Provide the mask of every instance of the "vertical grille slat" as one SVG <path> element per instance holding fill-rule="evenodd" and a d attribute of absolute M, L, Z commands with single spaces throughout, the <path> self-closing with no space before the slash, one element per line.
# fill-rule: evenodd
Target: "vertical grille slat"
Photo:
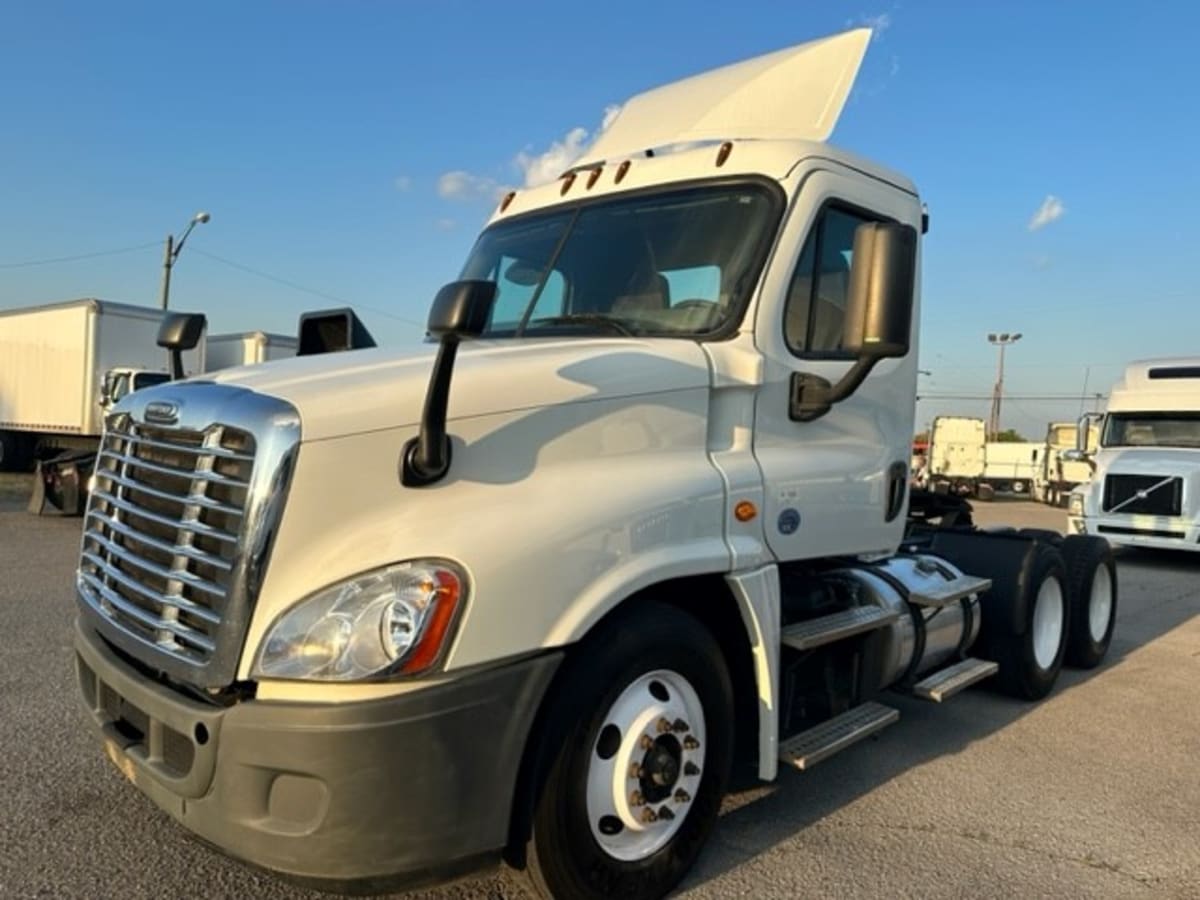
<path fill-rule="evenodd" d="M 143 643 L 193 665 L 205 665 L 215 653 L 219 631 L 228 611 L 255 457 L 255 439 L 248 431 L 217 424 L 202 430 L 175 429 L 139 424 L 127 415 L 113 418 L 103 439 L 83 537 L 78 584 L 82 596 L 111 623 Z"/>

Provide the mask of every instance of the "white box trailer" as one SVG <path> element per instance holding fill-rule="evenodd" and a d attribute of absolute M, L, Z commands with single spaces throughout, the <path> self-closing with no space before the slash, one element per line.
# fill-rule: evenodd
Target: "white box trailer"
<path fill-rule="evenodd" d="M 981 497 L 987 494 L 986 488 L 996 492 L 1022 494 L 1030 491 L 1043 450 L 1042 444 L 1034 442 L 1006 442 L 992 441 L 986 443 L 984 472 L 976 491 Z"/>
<path fill-rule="evenodd" d="M 92 449 L 102 429 L 105 387 L 112 403 L 129 391 L 169 380 L 169 353 L 155 344 L 164 313 L 159 309 L 91 299 L 0 312 L 0 468 L 27 466 L 36 452 L 52 449 Z M 183 356 L 186 374 L 205 371 L 203 342 Z"/>
<path fill-rule="evenodd" d="M 934 419 L 930 432 L 929 460 L 927 477 L 930 487 L 936 491 L 967 495 L 974 494 L 977 482 L 984 476 L 985 467 L 986 427 L 983 419 L 952 416 L 942 416 Z"/>
<path fill-rule="evenodd" d="M 208 336 L 206 351 L 206 371 L 256 364 L 296 356 L 298 343 L 296 337 L 259 331 Z"/>
<path fill-rule="evenodd" d="M 1147 360 L 1131 363 L 1112 391 L 1100 427 L 1099 447 L 1091 454 L 1082 446 L 1069 455 L 1090 461 L 1091 477 L 1069 495 L 1069 532 L 1102 536 L 1116 545 L 1200 551 L 1200 357 Z M 1096 416 L 1090 415 L 1081 420 L 1080 427 Z"/>

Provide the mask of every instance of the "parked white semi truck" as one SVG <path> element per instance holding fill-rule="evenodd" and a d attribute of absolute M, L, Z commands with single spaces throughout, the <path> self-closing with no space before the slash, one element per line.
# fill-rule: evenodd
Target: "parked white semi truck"
<path fill-rule="evenodd" d="M 507 194 L 468 257 L 460 280 L 439 291 L 429 316 L 430 351 L 318 353 L 133 393 L 110 414 L 81 546 L 76 650 L 80 692 L 108 756 L 158 806 L 223 851 L 294 879 L 334 889 L 379 889 L 504 859 L 546 897 L 658 898 L 678 883 L 703 848 L 735 765 L 772 780 L 780 763 L 803 770 L 898 719 L 889 691 L 938 701 L 987 676 L 1019 698 L 1044 697 L 1064 662 L 1097 665 L 1111 638 L 1116 578 L 1104 540 L 974 531 L 960 500 L 907 494 L 916 379 L 921 199 L 905 177 L 827 144 L 870 36 L 862 29 L 730 66 L 634 97 L 578 164 L 554 183 Z"/>
<path fill-rule="evenodd" d="M 986 426 L 982 419 L 956 416 L 942 416 L 934 419 L 930 430 L 929 469 L 924 478 L 934 491 L 991 500 L 997 493 L 1025 494 L 1031 490 L 1041 445 L 1029 442 L 987 441 Z"/>
<path fill-rule="evenodd" d="M 1111 392 L 1103 417 L 1087 415 L 1078 424 L 1081 435 L 1092 421 L 1100 419 L 1099 449 L 1080 446 L 1067 455 L 1077 463 L 1084 462 L 1092 467 L 1092 478 L 1072 491 L 1069 500 L 1069 529 L 1072 533 L 1100 535 L 1117 545 L 1200 551 L 1200 357 L 1147 360 L 1131 363 Z"/>
<path fill-rule="evenodd" d="M 1065 506 L 1068 497 L 1077 485 L 1089 480 L 1091 472 L 1089 464 L 1084 460 L 1073 458 L 1073 454 L 1063 456 L 1067 451 L 1077 448 L 1078 428 L 1075 422 L 1056 422 L 1048 424 L 1044 446 L 1040 451 L 1032 488 L 1033 499 L 1055 506 Z M 1099 434 L 1093 423 L 1088 429 L 1087 452 L 1093 452 L 1096 448 Z"/>
<path fill-rule="evenodd" d="M 170 380 L 167 352 L 154 343 L 164 315 L 157 309 L 90 299 L 0 312 L 0 468 L 26 468 L 38 457 L 60 450 L 94 450 L 103 427 L 103 412 L 128 392 Z M 195 374 L 204 370 L 203 344 L 184 356 L 186 374 Z"/>

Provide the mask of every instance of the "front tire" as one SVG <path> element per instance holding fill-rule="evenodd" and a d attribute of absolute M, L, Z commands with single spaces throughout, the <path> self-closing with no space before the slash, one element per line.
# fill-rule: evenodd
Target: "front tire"
<path fill-rule="evenodd" d="M 603 624 L 574 651 L 557 685 L 546 720 L 542 776 L 533 811 L 525 874 L 530 886 L 541 896 L 558 898 L 646 900 L 663 896 L 684 878 L 713 828 L 729 775 L 733 746 L 733 704 L 731 683 L 720 648 L 708 630 L 693 617 L 669 606 L 651 603 Z"/>

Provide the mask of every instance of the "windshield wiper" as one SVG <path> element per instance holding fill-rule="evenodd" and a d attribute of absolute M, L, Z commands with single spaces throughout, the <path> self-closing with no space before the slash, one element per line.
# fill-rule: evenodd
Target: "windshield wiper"
<path fill-rule="evenodd" d="M 546 317 L 540 317 L 529 322 L 530 327 L 542 325 L 596 325 L 604 327 L 623 336 L 636 336 L 636 332 L 626 323 L 603 314 L 595 313 L 577 313 Z"/>

